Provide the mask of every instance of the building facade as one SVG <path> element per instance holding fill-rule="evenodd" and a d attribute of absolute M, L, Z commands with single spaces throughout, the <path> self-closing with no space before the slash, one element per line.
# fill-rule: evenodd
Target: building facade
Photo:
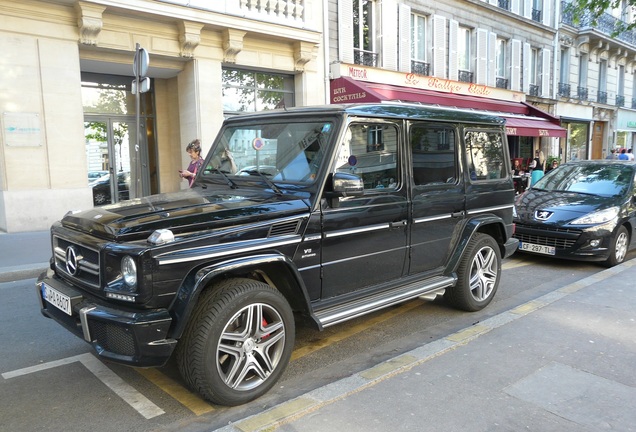
<path fill-rule="evenodd" d="M 178 177 L 178 169 L 186 167 L 189 159 L 184 146 L 194 138 L 199 138 L 206 153 L 225 115 L 283 106 L 325 104 L 327 84 L 323 48 L 324 2 L 309 0 L 165 0 L 73 0 L 24 1 L 0 0 L 0 116 L 0 231 L 10 232 L 44 230 L 70 210 L 85 209 L 101 203 L 144 196 L 150 193 L 175 191 L 188 186 Z M 147 82 L 140 83 L 139 92 L 133 93 L 133 60 L 137 51 L 142 65 L 145 52 L 148 56 Z M 101 187 L 90 182 L 101 178 Z"/>

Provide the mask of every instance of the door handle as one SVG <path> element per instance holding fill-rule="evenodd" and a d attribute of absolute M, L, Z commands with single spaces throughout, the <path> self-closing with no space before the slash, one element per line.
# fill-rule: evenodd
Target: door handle
<path fill-rule="evenodd" d="M 394 222 L 390 222 L 390 228 L 396 228 L 403 227 L 407 225 L 407 221 L 406 220 L 402 220 L 400 221 Z"/>

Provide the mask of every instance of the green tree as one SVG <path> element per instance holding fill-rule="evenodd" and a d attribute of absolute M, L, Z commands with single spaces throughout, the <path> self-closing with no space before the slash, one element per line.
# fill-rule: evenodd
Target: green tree
<path fill-rule="evenodd" d="M 621 11 L 621 16 L 627 16 L 628 9 L 636 5 L 636 0 L 572 0 L 572 3 L 567 3 L 563 10 L 564 14 L 571 14 L 574 23 L 579 24 L 583 23 L 596 26 L 608 11 L 615 10 Z M 615 37 L 622 32 L 632 30 L 636 28 L 636 21 L 631 23 L 623 21 L 619 21 L 613 28 L 611 36 Z"/>

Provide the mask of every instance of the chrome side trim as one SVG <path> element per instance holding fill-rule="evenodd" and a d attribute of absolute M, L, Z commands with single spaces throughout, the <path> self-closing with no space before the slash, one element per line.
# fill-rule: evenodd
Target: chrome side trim
<path fill-rule="evenodd" d="M 204 259 L 223 257 L 224 256 L 256 251 L 268 248 L 300 243 L 302 240 L 299 235 L 295 235 L 290 238 L 283 238 L 276 241 L 267 238 L 261 239 L 236 242 L 228 244 L 216 245 L 212 248 L 215 252 L 204 252 L 199 249 L 209 250 L 210 247 L 199 248 L 195 249 L 184 249 L 176 251 L 172 251 L 162 256 L 161 255 L 156 257 L 158 265 L 163 265 L 193 261 Z M 180 254 L 188 256 L 175 256 Z"/>
<path fill-rule="evenodd" d="M 358 228 L 341 230 L 329 232 L 325 233 L 325 238 L 331 238 L 349 235 L 380 230 L 389 229 L 390 225 L 387 223 L 383 224 L 375 225 Z"/>
<path fill-rule="evenodd" d="M 515 206 L 513 205 L 504 205 L 500 206 L 496 206 L 484 208 L 480 208 L 467 211 L 467 214 L 474 214 L 488 212 L 499 210 L 511 209 Z"/>
<path fill-rule="evenodd" d="M 313 241 L 321 240 L 322 238 L 322 234 L 312 234 L 304 237 L 304 242 Z"/>
<path fill-rule="evenodd" d="M 443 214 L 445 215 L 440 215 L 427 217 L 417 218 L 413 220 L 414 224 L 433 221 L 438 220 L 448 219 L 452 218 L 452 214 Z"/>

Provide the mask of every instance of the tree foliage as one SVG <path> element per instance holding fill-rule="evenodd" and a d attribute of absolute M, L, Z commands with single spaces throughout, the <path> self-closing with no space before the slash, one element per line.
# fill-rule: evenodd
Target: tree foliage
<path fill-rule="evenodd" d="M 604 15 L 609 14 L 613 10 L 619 11 L 621 16 L 629 16 L 627 9 L 636 6 L 636 0 L 572 0 L 572 3 L 567 3 L 564 9 L 564 13 L 568 13 L 572 14 L 575 23 L 588 22 L 593 26 L 597 25 Z M 614 28 L 611 36 L 615 36 L 624 31 L 632 30 L 636 28 L 636 21 L 632 22 L 628 22 L 622 21 L 619 25 Z"/>

